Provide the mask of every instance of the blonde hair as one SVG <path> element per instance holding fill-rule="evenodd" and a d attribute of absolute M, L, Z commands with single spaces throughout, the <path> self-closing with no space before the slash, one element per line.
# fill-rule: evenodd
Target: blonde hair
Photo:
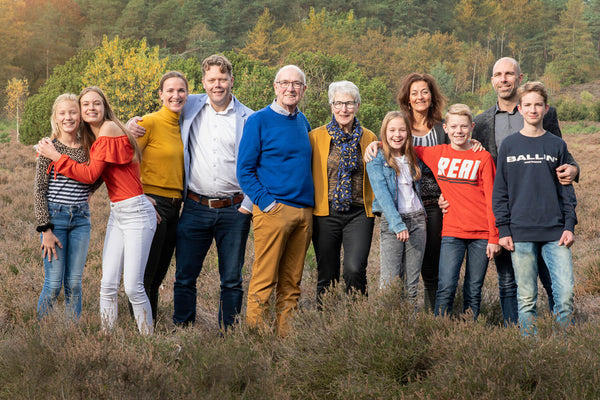
<path fill-rule="evenodd" d="M 391 120 L 398 118 L 400 118 L 404 120 L 407 130 L 407 137 L 403 147 L 401 150 L 402 154 L 406 156 L 411 172 L 413 179 L 417 180 L 421 178 L 421 171 L 418 165 L 417 157 L 413 145 L 413 138 L 409 119 L 403 111 L 397 110 L 399 111 L 391 111 L 386 114 L 382 122 L 380 137 L 382 141 L 384 156 L 387 163 L 399 174 L 399 166 L 397 165 L 388 142 L 386 133 L 387 127 Z"/>
<path fill-rule="evenodd" d="M 58 105 L 64 102 L 71 101 L 76 103 L 79 109 L 79 105 L 78 101 L 77 96 L 71 93 L 65 93 L 58 96 L 53 103 L 50 121 L 52 130 L 51 139 L 59 139 L 61 135 L 60 129 L 56 121 L 56 114 Z M 78 133 L 77 131 L 78 137 L 81 130 L 81 118 L 80 123 L 78 127 Z"/>
<path fill-rule="evenodd" d="M 103 102 L 104 110 L 103 121 L 111 121 L 115 123 L 128 138 L 130 143 L 134 150 L 133 162 L 141 162 L 141 152 L 134 137 L 133 137 L 129 131 L 117 117 L 109 103 L 107 98 L 103 91 L 99 87 L 91 86 L 83 89 L 79 95 L 79 102 L 81 102 L 81 98 L 86 94 L 90 92 L 94 92 L 100 96 Z M 95 137 L 88 123 L 82 120 L 83 122 L 83 131 L 90 134 Z"/>
<path fill-rule="evenodd" d="M 445 120 L 447 121 L 450 115 L 457 115 L 464 116 L 468 117 L 470 123 L 474 122 L 473 121 L 473 117 L 472 113 L 470 109 L 467 105 L 459 103 L 457 103 L 448 107 L 448 109 L 445 115 Z"/>
<path fill-rule="evenodd" d="M 52 107 L 52 112 L 50 120 L 52 129 L 51 139 L 60 139 L 61 135 L 61 131 L 55 119 L 58 105 L 64 102 L 71 101 L 75 103 L 80 111 L 80 107 L 77 95 L 70 93 L 65 93 L 58 96 L 55 100 Z M 90 132 L 86 132 L 82 127 L 82 121 L 81 116 L 77 130 L 77 135 L 88 160 L 89 160 L 89 155 L 90 149 L 95 140 L 95 136 Z"/>

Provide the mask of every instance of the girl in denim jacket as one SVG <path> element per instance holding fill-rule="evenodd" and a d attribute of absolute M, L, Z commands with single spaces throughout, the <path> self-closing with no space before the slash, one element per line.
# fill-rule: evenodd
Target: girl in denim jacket
<path fill-rule="evenodd" d="M 402 111 L 391 111 L 383 119 L 380 135 L 384 152 L 378 152 L 377 156 L 367 164 L 367 170 L 374 193 L 373 212 L 381 216 L 380 233 L 381 272 L 380 287 L 385 288 L 397 277 L 404 281 L 408 297 L 412 303 L 416 303 L 419 278 L 426 241 L 426 217 L 417 184 L 421 173 L 413 146 L 413 142 L 409 120 Z"/>

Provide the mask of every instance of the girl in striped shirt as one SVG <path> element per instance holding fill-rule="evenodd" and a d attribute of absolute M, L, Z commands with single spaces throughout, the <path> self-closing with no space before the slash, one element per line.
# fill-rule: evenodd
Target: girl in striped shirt
<path fill-rule="evenodd" d="M 39 319 L 51 309 L 64 283 L 66 309 L 68 313 L 78 319 L 81 313 L 82 303 L 82 277 L 88 249 L 91 228 L 89 207 L 87 202 L 91 192 L 91 185 L 82 183 L 55 172 L 50 159 L 39 155 L 37 161 L 34 194 L 34 206 L 37 226 L 36 230 L 41 233 L 41 247 L 43 255 L 45 278 L 37 309 Z M 51 138 L 57 150 L 81 162 L 87 162 L 90 148 L 95 138 L 80 132 L 80 112 L 77 96 L 73 94 L 63 94 L 56 99 L 53 106 L 51 119 L 52 133 Z"/>

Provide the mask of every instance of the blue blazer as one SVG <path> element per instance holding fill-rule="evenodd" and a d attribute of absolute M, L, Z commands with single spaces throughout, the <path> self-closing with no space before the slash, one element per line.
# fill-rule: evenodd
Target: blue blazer
<path fill-rule="evenodd" d="M 373 212 L 377 214 L 383 213 L 388 222 L 390 231 L 396 234 L 407 229 L 396 206 L 398 201 L 398 196 L 396 176 L 396 172 L 385 160 L 383 150 L 379 150 L 375 158 L 366 164 L 367 171 L 369 178 L 375 197 L 372 208 Z M 420 181 L 413 181 L 413 187 L 419 198 L 422 206 L 422 201 L 420 195 Z"/>
<path fill-rule="evenodd" d="M 184 169 L 185 173 L 183 198 L 187 198 L 187 190 L 190 168 L 189 139 L 193 129 L 193 123 L 198 114 L 205 105 L 208 99 L 208 94 L 192 94 L 188 96 L 187 101 L 181 113 L 180 120 L 181 137 L 184 147 Z M 239 145 L 242 135 L 244 126 L 247 119 L 254 111 L 240 103 L 233 95 L 234 106 L 233 104 L 236 120 L 236 133 L 235 154 L 236 160 L 239 152 Z M 244 206 L 247 207 L 250 200 L 245 195 Z M 252 209 L 251 202 L 249 208 Z"/>

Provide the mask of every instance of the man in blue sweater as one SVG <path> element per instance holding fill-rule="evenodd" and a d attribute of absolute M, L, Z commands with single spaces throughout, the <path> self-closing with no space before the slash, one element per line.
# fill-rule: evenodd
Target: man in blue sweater
<path fill-rule="evenodd" d="M 561 185 L 556 175 L 556 169 L 567 162 L 568 154 L 566 142 L 543 129 L 543 118 L 548 110 L 546 89 L 540 82 L 530 82 L 518 88 L 519 108 L 524 120 L 523 130 L 505 138 L 498 152 L 498 164 L 493 193 L 493 207 L 500 238 L 499 243 L 510 252 L 517 282 L 518 317 L 522 334 L 535 334 L 538 265 L 537 254 L 540 249 L 551 276 L 554 305 L 553 312 L 560 327 L 570 324 L 573 310 L 574 283 L 572 260 L 570 248 L 574 241 L 574 227 L 577 222 L 575 210 L 576 200 L 573 184 Z"/>
<path fill-rule="evenodd" d="M 314 205 L 314 190 L 311 168 L 311 158 L 312 152 L 308 134 L 311 129 L 306 117 L 297 108 L 306 88 L 305 74 L 297 66 L 289 65 L 280 69 L 274 80 L 276 98 L 273 103 L 249 117 L 244 128 L 237 163 L 237 177 L 242 189 L 254 203 L 253 212 L 255 259 L 248 291 L 247 312 L 247 322 L 249 326 L 257 326 L 263 322 L 272 292 L 276 289 L 276 305 L 278 332 L 282 335 L 286 334 L 290 314 L 297 307 L 305 256 L 312 234 L 312 209 Z"/>

